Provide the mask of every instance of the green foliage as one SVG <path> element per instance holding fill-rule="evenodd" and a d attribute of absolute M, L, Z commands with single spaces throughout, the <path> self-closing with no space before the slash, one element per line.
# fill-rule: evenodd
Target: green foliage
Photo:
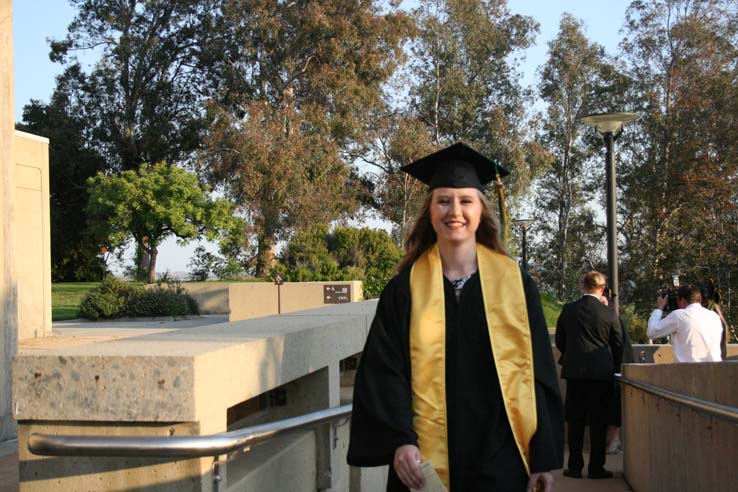
<path fill-rule="evenodd" d="M 139 284 L 132 284 L 108 276 L 99 286 L 88 291 L 79 306 L 79 315 L 84 318 L 92 320 L 130 317 L 184 316 L 190 314 L 199 314 L 199 310 L 196 302 L 186 291 L 179 282 L 171 282 L 167 284 L 160 283 L 148 289 Z"/>
<path fill-rule="evenodd" d="M 142 287 L 119 280 L 111 276 L 107 276 L 100 285 L 87 293 L 80 304 L 79 313 L 81 317 L 92 320 L 116 318 L 123 316 L 125 312 L 127 304 L 132 297 L 142 290 Z"/>
<path fill-rule="evenodd" d="M 233 222 L 232 226 L 222 231 L 219 237 L 218 253 L 212 253 L 208 251 L 201 245 L 197 247 L 189 264 L 191 281 L 206 281 L 211 274 L 222 280 L 236 280 L 245 278 L 253 272 L 254 263 L 253 259 L 254 253 L 253 249 L 249 243 L 242 221 L 238 220 Z"/>
<path fill-rule="evenodd" d="M 215 255 L 207 251 L 204 246 L 200 245 L 195 250 L 193 257 L 188 265 L 190 269 L 189 274 L 191 281 L 198 282 L 203 282 L 207 280 L 216 260 Z"/>
<path fill-rule="evenodd" d="M 179 282 L 171 282 L 166 284 L 158 283 L 154 286 L 138 292 L 130 298 L 125 310 L 127 316 L 136 317 L 179 316 L 185 316 L 191 314 L 199 314 L 199 309 L 195 300 L 186 291 Z"/>
<path fill-rule="evenodd" d="M 393 274 L 402 254 L 385 231 L 362 228 L 337 227 L 331 233 L 326 225 L 317 225 L 305 232 L 296 234 L 285 248 L 274 271 L 288 281 L 312 281 L 363 280 L 364 295 L 367 299 L 377 297 Z"/>
<path fill-rule="evenodd" d="M 644 344 L 648 343 L 647 328 L 647 320 L 636 313 L 635 305 L 631 304 L 620 305 L 620 316 L 626 326 L 632 343 L 635 344 Z"/>
<path fill-rule="evenodd" d="M 89 200 L 87 210 L 91 228 L 99 237 L 105 237 L 109 246 L 118 247 L 132 237 L 138 247 L 149 255 L 147 282 L 153 283 L 159 243 L 173 234 L 183 243 L 202 235 L 214 239 L 219 229 L 230 227 L 236 219 L 232 213 L 232 205 L 227 201 L 210 199 L 205 188 L 201 188 L 196 175 L 178 167 L 160 163 L 152 166 L 142 165 L 138 171 L 124 171 L 116 175 L 105 175 L 101 173 L 88 181 Z"/>

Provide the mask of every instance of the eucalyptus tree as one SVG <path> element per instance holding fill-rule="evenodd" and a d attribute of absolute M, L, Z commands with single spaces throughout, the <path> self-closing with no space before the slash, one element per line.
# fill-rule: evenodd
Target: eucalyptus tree
<path fill-rule="evenodd" d="M 243 205 L 249 217 L 258 246 L 256 275 L 264 276 L 273 264 L 275 243 L 314 222 L 328 222 L 355 209 L 356 203 L 349 163 L 345 158 L 345 151 L 362 137 L 363 120 L 382 99 L 382 86 L 403 58 L 403 44 L 411 28 L 408 16 L 394 8 L 385 12 L 378 1 L 304 0 L 285 2 L 274 0 L 224 0 L 214 26 L 220 37 L 208 50 L 214 96 L 209 106 L 210 126 L 206 151 L 202 157 L 203 170 L 212 182 L 222 186 L 226 193 Z"/>
<path fill-rule="evenodd" d="M 588 138 L 591 133 L 580 121 L 581 117 L 603 105 L 608 98 L 608 87 L 617 76 L 607 60 L 603 47 L 590 41 L 585 35 L 583 23 L 569 14 L 564 14 L 561 19 L 557 36 L 548 43 L 548 58 L 540 70 L 539 95 L 546 104 L 539 141 L 549 152 L 549 166 L 536 184 L 535 207 L 540 216 L 536 226 L 541 237 L 539 248 L 547 252 L 539 256 L 545 282 L 555 288 L 559 298 L 564 298 L 576 292 L 580 272 L 584 269 L 593 269 L 597 261 L 598 241 L 603 236 L 594 219 L 596 211 L 591 205 L 596 196 L 597 185 L 601 182 L 601 167 L 591 159 L 596 148 Z"/>
<path fill-rule="evenodd" d="M 494 156 L 513 173 L 506 184 L 511 195 L 517 195 L 527 187 L 541 154 L 539 146 L 529 138 L 525 93 L 520 84 L 517 67 L 523 50 L 531 45 L 538 30 L 538 24 L 530 17 L 511 14 L 505 0 L 421 0 L 412 15 L 417 19 L 419 33 L 412 46 L 413 57 L 410 70 L 413 83 L 409 91 L 411 107 L 418 118 L 429 127 L 434 145 L 439 147 L 461 139 L 486 155 Z"/>
<path fill-rule="evenodd" d="M 643 309 L 657 286 L 676 272 L 685 280 L 700 283 L 711 276 L 726 293 L 730 271 L 738 258 L 738 246 L 725 238 L 734 236 L 737 228 L 738 127 L 735 123 L 738 118 L 738 71 L 738 4 L 729 0 L 671 0 L 647 2 L 632 2 L 626 13 L 625 39 L 622 47 L 633 84 L 632 97 L 641 108 L 640 132 L 626 140 L 629 156 L 620 172 L 628 192 L 624 197 L 625 266 L 633 272 L 634 297 L 645 299 Z M 732 275 L 733 288 L 738 275 Z"/>
<path fill-rule="evenodd" d="M 202 47 L 208 45 L 212 17 L 217 10 L 217 0 L 132 0 L 113 2 L 94 0 L 70 0 L 77 11 L 65 38 L 51 42 L 51 59 L 66 65 L 93 59 L 85 86 L 87 101 L 86 110 L 94 137 L 109 169 L 114 170 L 136 169 L 142 162 L 157 162 L 182 163 L 198 147 L 203 117 L 201 91 L 206 86 L 200 68 Z"/>
<path fill-rule="evenodd" d="M 365 204 L 377 211 L 381 217 L 392 224 L 392 237 L 396 245 L 401 247 L 417 212 L 426 194 L 427 187 L 422 183 L 401 170 L 402 167 L 432 152 L 435 148 L 431 141 L 431 135 L 424 123 L 403 110 L 376 110 L 366 130 L 365 143 L 355 150 L 355 160 L 364 170 L 363 176 L 367 182 L 368 194 Z"/>

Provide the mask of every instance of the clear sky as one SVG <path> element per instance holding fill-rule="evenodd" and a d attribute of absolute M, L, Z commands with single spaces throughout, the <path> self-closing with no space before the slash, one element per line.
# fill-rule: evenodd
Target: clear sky
<path fill-rule="evenodd" d="M 50 61 L 48 56 L 49 50 L 47 38 L 60 39 L 65 36 L 67 27 L 74 17 L 74 10 L 66 0 L 15 0 L 13 4 L 15 85 L 15 115 L 17 122 L 21 119 L 23 106 L 33 99 L 47 102 L 54 88 L 54 79 L 61 71 L 61 66 Z M 620 38 L 619 32 L 624 20 L 624 13 L 631 0 L 612 0 L 608 2 L 598 2 L 591 0 L 507 0 L 511 12 L 532 16 L 540 23 L 540 32 L 535 45 L 527 50 L 525 63 L 522 67 L 524 85 L 536 84 L 536 69 L 546 61 L 547 42 L 556 36 L 561 15 L 567 11 L 584 22 L 587 36 L 593 41 L 603 45 L 608 53 L 615 54 Z M 161 246 L 157 264 L 157 271 L 187 271 L 187 266 L 196 244 L 192 243 L 186 247 L 179 247 L 173 239 Z M 410 7 L 415 2 L 405 1 L 402 6 Z"/>

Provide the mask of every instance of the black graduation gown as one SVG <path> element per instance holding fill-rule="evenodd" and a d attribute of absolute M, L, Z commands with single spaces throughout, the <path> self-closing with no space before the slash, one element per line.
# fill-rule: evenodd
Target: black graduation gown
<path fill-rule="evenodd" d="M 447 410 L 450 478 L 451 492 L 472 492 L 478 490 L 525 491 L 527 477 L 506 416 L 492 355 L 483 304 L 479 275 L 475 274 L 465 285 L 458 301 L 449 282 L 445 280 Z M 356 376 L 348 462 L 352 466 L 370 466 L 391 465 L 396 447 L 406 444 L 418 444 L 412 425 L 412 412 L 409 343 L 410 290 L 408 268 L 391 280 L 382 293 Z M 563 410 L 549 336 L 537 289 L 532 280 L 524 273 L 523 281 L 532 336 L 538 428 L 530 444 L 532 473 L 561 468 L 563 463 Z M 407 491 L 390 466 L 387 491 Z"/>

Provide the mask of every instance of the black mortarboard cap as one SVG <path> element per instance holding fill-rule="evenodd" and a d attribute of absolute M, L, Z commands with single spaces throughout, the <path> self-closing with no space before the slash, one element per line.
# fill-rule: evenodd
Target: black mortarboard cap
<path fill-rule="evenodd" d="M 498 174 L 501 178 L 508 175 L 509 171 L 501 166 L 496 162 L 484 156 L 462 142 L 458 142 L 448 147 L 426 156 L 403 167 L 402 170 L 430 186 L 431 190 L 441 187 L 458 188 L 474 188 L 482 190 L 484 185 L 494 180 Z"/>

